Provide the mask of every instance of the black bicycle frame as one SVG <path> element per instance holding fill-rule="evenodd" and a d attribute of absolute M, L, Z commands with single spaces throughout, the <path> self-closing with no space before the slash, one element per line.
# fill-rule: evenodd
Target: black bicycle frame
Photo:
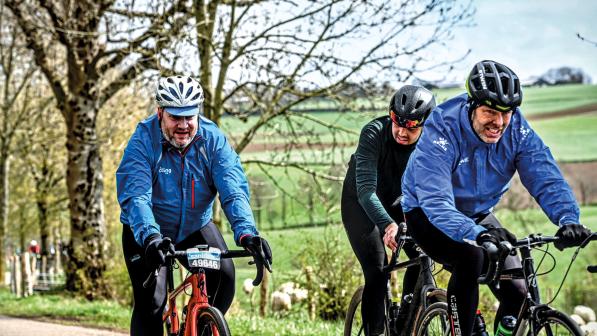
<path fill-rule="evenodd" d="M 542 311 L 552 309 L 548 306 L 541 303 L 541 301 L 534 261 L 531 255 L 531 245 L 516 247 L 520 251 L 522 262 L 522 269 L 518 269 L 504 270 L 499 278 L 501 280 L 524 279 L 527 293 L 517 317 L 516 325 L 513 331 L 512 335 L 517 336 L 531 336 L 536 334 L 536 330 L 540 327 L 537 323 L 538 319 L 534 317 Z M 527 335 L 527 324 L 531 323 L 532 329 L 532 333 Z"/>
<path fill-rule="evenodd" d="M 403 330 L 410 330 L 414 321 L 414 319 L 412 315 L 417 307 L 421 304 L 425 304 L 427 295 L 427 293 L 436 287 L 436 283 L 431 270 L 433 263 L 431 258 L 418 249 L 420 251 L 420 255 L 416 257 L 400 263 L 396 263 L 399 254 L 406 240 L 412 239 L 403 237 L 400 240 L 395 253 L 393 253 L 390 263 L 386 266 L 384 266 L 383 270 L 387 275 L 389 282 L 391 272 L 401 269 L 406 269 L 415 266 L 420 266 L 420 271 L 414 288 L 412 293 L 402 293 L 402 297 L 409 294 L 411 297 L 410 301 L 407 299 L 404 300 L 409 302 L 407 312 L 401 312 L 407 315 L 406 323 Z M 388 285 L 388 290 L 386 294 L 386 312 L 389 312 L 392 296 L 390 287 Z M 414 293 L 418 293 L 418 296 L 412 297 Z"/>

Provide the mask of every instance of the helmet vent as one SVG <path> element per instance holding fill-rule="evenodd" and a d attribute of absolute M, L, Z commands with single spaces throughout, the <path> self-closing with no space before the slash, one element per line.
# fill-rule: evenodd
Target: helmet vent
<path fill-rule="evenodd" d="M 418 100 L 415 106 L 415 109 L 417 109 L 423 104 L 423 100 Z"/>
<path fill-rule="evenodd" d="M 406 103 L 407 97 L 404 93 L 402 96 L 401 104 L 403 107 Z"/>
<path fill-rule="evenodd" d="M 510 88 L 509 87 L 509 82 L 508 78 L 502 77 L 501 79 L 501 83 L 502 87 L 506 93 L 507 92 L 508 92 Z"/>

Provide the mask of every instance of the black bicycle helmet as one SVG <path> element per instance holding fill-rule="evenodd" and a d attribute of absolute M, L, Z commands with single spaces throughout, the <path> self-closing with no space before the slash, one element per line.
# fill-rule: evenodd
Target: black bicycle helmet
<path fill-rule="evenodd" d="M 424 122 L 436 105 L 434 96 L 430 91 L 420 86 L 404 85 L 395 93 L 391 99 L 389 109 L 390 117 L 394 123 L 401 127 L 414 128 L 423 126 Z"/>
<path fill-rule="evenodd" d="M 468 77 L 466 84 L 466 89 L 469 97 L 478 105 L 485 105 L 491 108 L 504 112 L 512 110 L 521 105 L 522 101 L 522 94 L 519 77 L 513 71 L 503 64 L 489 60 L 485 60 L 475 64 Z"/>

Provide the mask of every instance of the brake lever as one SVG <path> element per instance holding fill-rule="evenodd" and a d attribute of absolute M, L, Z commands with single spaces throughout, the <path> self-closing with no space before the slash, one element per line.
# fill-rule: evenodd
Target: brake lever
<path fill-rule="evenodd" d="M 154 284 L 159 274 L 159 270 L 161 266 L 157 268 L 152 272 L 151 272 L 143 283 L 143 288 L 148 288 Z"/>

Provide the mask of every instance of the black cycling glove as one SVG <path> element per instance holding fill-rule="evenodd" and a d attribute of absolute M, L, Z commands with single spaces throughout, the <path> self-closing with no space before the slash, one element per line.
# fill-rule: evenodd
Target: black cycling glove
<path fill-rule="evenodd" d="M 270 247 L 267 241 L 263 238 L 259 236 L 251 236 L 249 235 L 241 237 L 240 245 L 248 251 L 254 256 L 262 261 L 269 272 L 271 272 L 272 256 L 272 252 Z"/>
<path fill-rule="evenodd" d="M 165 252 L 169 252 L 174 253 L 175 250 L 170 238 L 162 238 L 161 235 L 156 233 L 149 236 L 145 239 L 145 255 L 146 263 L 151 267 L 157 268 L 165 263 Z"/>
<path fill-rule="evenodd" d="M 513 245 L 517 240 L 516 236 L 506 229 L 502 228 L 494 227 L 490 227 L 485 231 L 481 232 L 476 238 L 476 243 L 480 246 L 485 242 L 490 242 L 498 246 L 500 242 L 504 241 L 508 241 Z"/>
<path fill-rule="evenodd" d="M 579 224 L 567 224 L 569 225 L 564 225 L 559 228 L 555 235 L 559 239 L 553 243 L 557 249 L 562 250 L 569 247 L 579 246 L 580 244 L 592 234 L 590 230 L 584 226 Z"/>

